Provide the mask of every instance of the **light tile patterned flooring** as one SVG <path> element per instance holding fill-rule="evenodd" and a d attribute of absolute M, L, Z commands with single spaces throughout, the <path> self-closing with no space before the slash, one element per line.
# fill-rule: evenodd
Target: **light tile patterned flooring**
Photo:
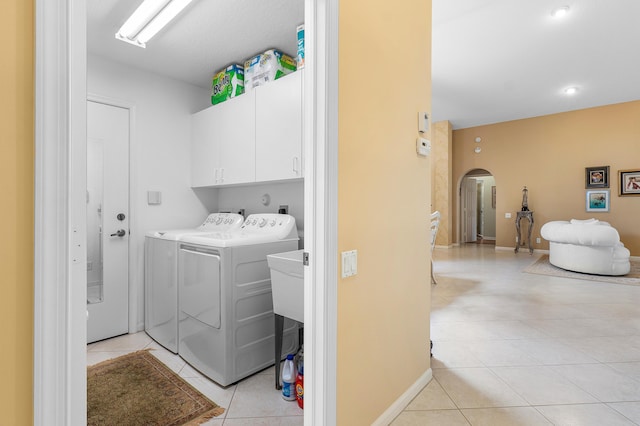
<path fill-rule="evenodd" d="M 266 426 L 298 426 L 303 425 L 303 410 L 299 408 L 296 402 L 286 401 L 282 398 L 281 393 L 274 388 L 274 368 L 272 367 L 247 378 L 234 385 L 224 388 L 211 381 L 194 369 L 177 355 L 168 351 L 154 341 L 144 332 L 126 335 L 88 345 L 87 350 L 87 364 L 91 365 L 135 351 L 149 348 L 154 349 L 150 352 L 202 393 L 217 404 L 225 408 L 224 414 L 205 423 L 206 426 L 243 426 L 247 425 Z"/>
<path fill-rule="evenodd" d="M 422 426 L 485 425 L 549 425 L 584 426 L 640 425 L 640 286 L 630 286 L 528 274 L 521 271 L 540 256 L 496 250 L 491 246 L 471 244 L 447 250 L 438 248 L 434 254 L 434 268 L 438 285 L 432 287 L 431 333 L 434 344 L 432 366 L 434 378 L 427 386 L 393 422 L 393 426 L 418 425 Z"/>

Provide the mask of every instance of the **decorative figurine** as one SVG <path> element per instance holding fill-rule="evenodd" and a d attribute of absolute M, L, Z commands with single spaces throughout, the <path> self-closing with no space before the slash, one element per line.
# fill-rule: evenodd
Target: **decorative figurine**
<path fill-rule="evenodd" d="M 522 206 L 521 211 L 529 211 L 528 204 L 528 190 L 525 185 L 524 188 L 522 191 L 523 195 L 522 202 Z"/>

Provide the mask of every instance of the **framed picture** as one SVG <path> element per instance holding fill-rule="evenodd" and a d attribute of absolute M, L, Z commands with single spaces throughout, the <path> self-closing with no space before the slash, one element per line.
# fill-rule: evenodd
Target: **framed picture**
<path fill-rule="evenodd" d="M 609 212 L 609 190 L 594 190 L 590 191 L 586 191 L 586 212 Z"/>
<path fill-rule="evenodd" d="M 640 170 L 619 170 L 619 196 L 636 196 L 640 195 Z"/>
<path fill-rule="evenodd" d="M 585 188 L 609 188 L 609 166 L 601 166 L 597 167 L 589 167 L 585 168 L 585 178 L 586 184 Z"/>
<path fill-rule="evenodd" d="M 495 209 L 496 207 L 496 186 L 492 186 L 491 188 L 492 204 L 492 208 Z"/>

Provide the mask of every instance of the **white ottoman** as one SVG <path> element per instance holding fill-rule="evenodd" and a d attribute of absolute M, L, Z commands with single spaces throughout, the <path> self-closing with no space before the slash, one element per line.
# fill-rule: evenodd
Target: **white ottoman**
<path fill-rule="evenodd" d="M 607 223 L 596 219 L 580 220 L 573 219 L 569 221 L 554 221 L 546 223 L 541 229 L 541 236 L 550 242 L 549 259 L 551 264 L 564 269 L 579 272 L 601 275 L 625 275 L 630 271 L 629 250 L 621 243 L 617 230 Z"/>

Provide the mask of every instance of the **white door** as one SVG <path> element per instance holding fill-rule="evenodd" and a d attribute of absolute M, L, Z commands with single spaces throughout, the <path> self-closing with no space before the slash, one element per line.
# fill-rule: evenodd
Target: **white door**
<path fill-rule="evenodd" d="M 463 242 L 475 242 L 477 239 L 477 181 L 473 178 L 464 178 L 462 182 L 462 204 L 462 230 Z"/>
<path fill-rule="evenodd" d="M 129 226 L 129 109 L 88 101 L 87 106 L 87 310 L 88 314 L 87 335 L 88 343 L 128 333 L 129 290 L 128 273 Z"/>

